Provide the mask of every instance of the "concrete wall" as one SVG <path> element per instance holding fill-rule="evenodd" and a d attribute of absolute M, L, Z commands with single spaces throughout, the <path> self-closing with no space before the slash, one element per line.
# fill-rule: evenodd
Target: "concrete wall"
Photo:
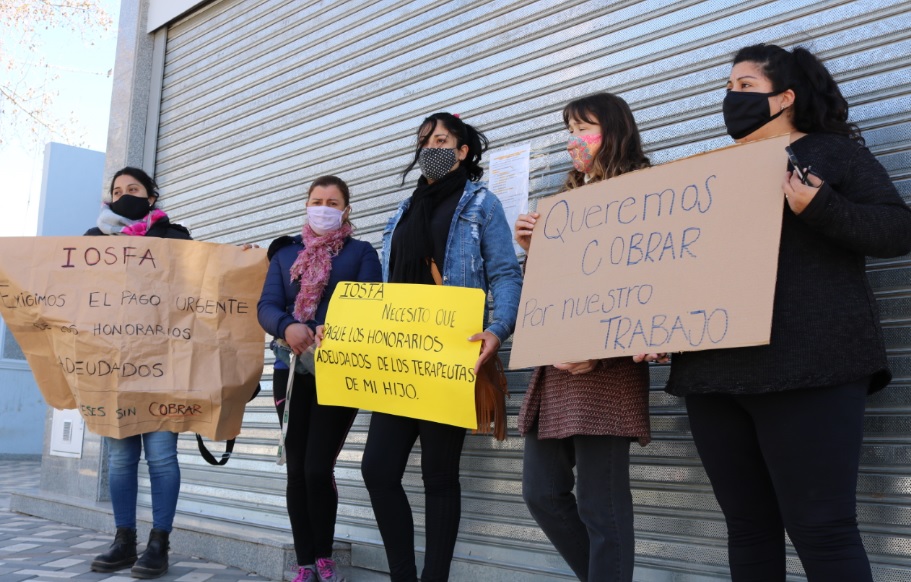
<path fill-rule="evenodd" d="M 37 234 L 44 236 L 63 236 L 80 235 L 95 224 L 101 198 L 105 153 L 56 143 L 46 144 Z M 0 322 L 0 393 L 0 456 L 40 456 L 43 448 L 45 423 L 47 409 L 30 369 L 5 326 Z"/>
<path fill-rule="evenodd" d="M 24 361 L 2 359 L 0 363 L 0 435 L 0 457 L 11 456 L 39 456 L 42 450 L 44 422 L 46 406 L 36 386 L 32 373 Z M 2 333 L 10 333 L 5 328 Z"/>
<path fill-rule="evenodd" d="M 98 214 L 101 197 L 104 186 L 104 172 L 105 153 L 96 151 L 52 142 L 46 145 L 37 232 L 38 236 L 73 236 L 82 235 L 86 230 L 95 225 Z"/>

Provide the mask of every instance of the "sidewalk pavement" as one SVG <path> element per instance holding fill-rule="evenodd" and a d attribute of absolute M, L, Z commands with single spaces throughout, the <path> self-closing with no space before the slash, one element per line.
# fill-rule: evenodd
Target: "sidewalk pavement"
<path fill-rule="evenodd" d="M 39 582 L 86 581 L 135 582 L 128 568 L 112 574 L 91 573 L 90 564 L 94 557 L 106 550 L 112 540 L 111 534 L 61 524 L 53 521 L 10 512 L 10 493 L 15 490 L 35 490 L 39 485 L 40 461 L 6 460 L 0 458 L 0 582 L 34 581 Z M 269 579 L 234 568 L 177 553 L 173 548 L 169 557 L 170 565 L 169 572 L 158 580 L 180 582 L 241 582 L 264 581 Z M 388 577 L 373 572 L 342 568 L 348 582 L 388 580 Z M 140 551 L 145 546 L 140 541 Z"/>

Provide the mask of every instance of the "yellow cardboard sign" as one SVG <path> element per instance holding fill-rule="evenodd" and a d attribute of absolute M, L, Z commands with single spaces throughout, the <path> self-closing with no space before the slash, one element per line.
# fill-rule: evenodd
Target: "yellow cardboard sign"
<path fill-rule="evenodd" d="M 474 397 L 475 376 L 473 370 L 481 344 L 466 339 L 482 330 L 485 294 L 479 289 L 446 286 L 343 282 L 338 284 L 330 302 L 322 346 L 315 354 L 318 403 L 325 405 L 347 406 L 474 429 L 477 428 Z"/>
<path fill-rule="evenodd" d="M 24 352 L 46 403 L 58 409 L 78 408 L 90 431 L 105 436 L 121 438 L 152 431 L 197 432 L 215 440 L 235 438 L 240 431 L 244 408 L 262 374 L 264 333 L 256 320 L 256 307 L 267 267 L 263 249 L 246 250 L 230 245 L 146 237 L 107 236 L 0 238 L 0 313 Z"/>

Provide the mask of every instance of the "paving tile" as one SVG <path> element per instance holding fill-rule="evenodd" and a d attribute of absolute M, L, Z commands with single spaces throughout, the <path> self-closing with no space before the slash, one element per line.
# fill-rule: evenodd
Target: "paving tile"
<path fill-rule="evenodd" d="M 36 537 L 51 537 L 63 534 L 70 533 L 68 531 L 60 529 L 52 529 L 50 530 L 43 531 L 35 534 Z"/>
<path fill-rule="evenodd" d="M 71 544 L 70 548 L 81 549 L 93 549 L 98 548 L 102 546 L 106 546 L 110 544 L 108 541 L 87 541 L 72 545 Z"/>
<path fill-rule="evenodd" d="M 57 579 L 67 579 L 72 578 L 78 575 L 78 573 L 72 572 L 53 571 L 41 570 L 34 570 L 25 569 L 15 572 L 19 574 L 28 574 L 34 576 L 42 576 Z"/>
<path fill-rule="evenodd" d="M 51 562 L 43 564 L 43 567 L 48 568 L 55 568 L 64 569 L 79 564 L 84 564 L 86 560 L 82 559 L 65 558 L 67 559 L 61 559 Z"/>
<path fill-rule="evenodd" d="M 14 461 L 0 459 L 0 582 L 61 582 L 69 580 L 83 582 L 137 582 L 130 575 L 129 568 L 110 574 L 90 572 L 90 563 L 99 552 L 110 545 L 112 537 L 108 534 L 9 512 L 8 496 L 14 489 L 36 489 L 39 484 L 41 468 L 38 461 Z M 162 582 L 243 582 L 267 581 L 267 578 L 223 565 L 178 554 L 170 553 L 171 570 L 158 580 Z M 358 582 L 353 575 L 342 568 L 349 582 Z M 367 574 L 369 580 L 389 579 Z"/>
<path fill-rule="evenodd" d="M 19 552 L 41 547 L 37 544 L 20 543 L 18 544 L 12 544 L 14 545 L 0 547 L 0 553 L 6 553 Z"/>
<path fill-rule="evenodd" d="M 191 562 L 181 562 L 173 564 L 176 567 L 187 567 L 205 569 L 227 569 L 228 567 L 224 565 L 208 562 L 193 561 Z"/>

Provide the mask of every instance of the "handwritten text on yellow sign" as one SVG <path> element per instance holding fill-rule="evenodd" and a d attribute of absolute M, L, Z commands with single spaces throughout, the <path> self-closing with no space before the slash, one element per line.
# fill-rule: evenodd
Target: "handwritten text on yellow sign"
<path fill-rule="evenodd" d="M 482 290 L 447 286 L 342 282 L 337 286 L 330 303 L 323 342 L 315 357 L 319 403 L 353 407 L 476 429 L 474 397 L 475 376 L 473 370 L 481 345 L 466 339 L 481 330 L 485 296 Z"/>

